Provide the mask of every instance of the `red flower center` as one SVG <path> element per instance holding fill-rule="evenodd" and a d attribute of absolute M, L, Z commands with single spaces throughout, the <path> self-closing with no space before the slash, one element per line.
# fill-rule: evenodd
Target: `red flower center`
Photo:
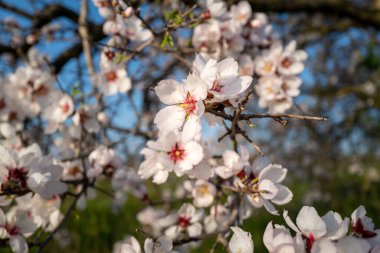
<path fill-rule="evenodd" d="M 15 226 L 16 225 L 6 224 L 4 227 L 8 233 L 9 235 L 14 236 L 14 235 L 18 235 L 20 230 L 19 227 Z"/>
<path fill-rule="evenodd" d="M 4 98 L 3 98 L 1 99 L 0 100 L 0 110 L 2 110 L 6 107 L 6 103 Z"/>
<path fill-rule="evenodd" d="M 34 91 L 34 94 L 38 96 L 46 96 L 48 94 L 48 90 L 45 85 L 40 85 L 39 88 Z"/>
<path fill-rule="evenodd" d="M 115 53 L 112 51 L 107 51 L 104 53 L 108 60 L 112 60 L 115 56 Z"/>
<path fill-rule="evenodd" d="M 193 114 L 197 107 L 197 105 L 196 107 L 197 101 L 193 98 L 190 93 L 188 92 L 185 99 L 184 100 L 180 105 L 186 112 L 187 117 L 188 116 L 192 114 Z"/>
<path fill-rule="evenodd" d="M 286 57 L 282 60 L 281 64 L 284 68 L 288 68 L 292 65 L 292 61 L 287 57 Z"/>
<path fill-rule="evenodd" d="M 22 191 L 27 189 L 27 171 L 23 168 L 16 168 L 12 169 L 8 169 L 8 175 L 6 178 L 5 182 L 2 183 L 1 188 L 2 191 L 8 192 Z"/>
<path fill-rule="evenodd" d="M 220 92 L 222 87 L 221 82 L 217 80 L 216 79 L 213 83 L 213 85 L 211 89 L 213 91 Z"/>
<path fill-rule="evenodd" d="M 61 105 L 60 106 L 61 109 L 64 114 L 68 113 L 70 109 L 70 104 L 66 102 L 67 103 L 65 103 Z"/>
<path fill-rule="evenodd" d="M 372 231 L 366 230 L 363 223 L 361 219 L 359 218 L 356 222 L 355 227 L 354 225 L 353 229 L 355 233 L 363 238 L 371 238 L 376 236 L 377 234 L 377 233 Z"/>
<path fill-rule="evenodd" d="M 309 253 L 310 251 L 315 240 L 315 239 L 312 233 L 310 233 L 308 237 L 306 239 L 306 247 L 308 251 Z"/>
<path fill-rule="evenodd" d="M 114 71 L 110 71 L 105 74 L 106 79 L 108 82 L 112 82 L 116 81 L 118 77 L 117 78 L 117 73 Z"/>
<path fill-rule="evenodd" d="M 170 158 L 175 164 L 179 161 L 183 160 L 186 154 L 185 155 L 185 150 L 178 145 L 178 143 L 176 143 L 171 149 L 170 154 Z"/>
<path fill-rule="evenodd" d="M 190 217 L 186 216 L 188 215 L 182 215 L 184 216 L 180 216 L 178 219 L 178 225 L 182 228 L 187 228 L 190 224 Z"/>

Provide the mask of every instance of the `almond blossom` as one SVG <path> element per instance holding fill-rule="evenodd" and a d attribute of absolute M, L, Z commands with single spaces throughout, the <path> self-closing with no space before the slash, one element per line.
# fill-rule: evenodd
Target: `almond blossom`
<path fill-rule="evenodd" d="M 231 227 L 232 232 L 233 230 L 233 235 L 229 242 L 228 246 L 231 252 L 234 253 L 253 253 L 254 251 L 254 247 L 252 239 L 250 233 L 246 232 L 240 228 L 238 227 Z"/>
<path fill-rule="evenodd" d="M 193 66 L 193 73 L 197 75 L 201 78 L 207 83 L 208 87 L 211 98 L 217 101 L 221 101 L 233 98 L 243 92 L 248 88 L 252 81 L 252 77 L 248 76 L 239 76 L 238 69 L 238 63 L 234 59 L 230 58 L 225 59 L 217 63 L 216 60 L 211 59 L 207 61 L 200 55 L 196 55 Z"/>
<path fill-rule="evenodd" d="M 211 205 L 212 205 L 216 191 L 216 189 L 214 185 L 206 181 L 202 180 L 197 180 L 192 191 L 192 195 L 194 199 L 194 200 L 193 204 L 197 207 L 207 207 Z"/>
<path fill-rule="evenodd" d="M 183 132 L 171 132 L 163 134 L 156 142 L 151 141 L 147 143 L 147 148 L 145 148 L 140 152 L 147 158 L 140 166 L 138 173 L 142 179 L 145 179 L 154 176 L 153 182 L 158 184 L 166 182 L 169 172 L 175 172 L 177 176 L 181 176 L 192 169 L 196 165 L 200 163 L 203 157 L 203 148 L 198 142 L 193 139 L 197 132 L 193 130 L 197 127 L 189 128 L 191 127 L 185 127 Z"/>
<path fill-rule="evenodd" d="M 203 217 L 203 209 L 197 210 L 192 204 L 183 204 L 179 210 L 177 216 L 177 220 L 173 220 L 175 221 L 174 225 L 170 226 L 169 228 L 165 230 L 165 235 L 173 239 L 178 237 L 181 233 L 185 233 L 191 237 L 195 237 L 200 235 L 202 231 L 202 226 L 200 222 Z"/>
<path fill-rule="evenodd" d="M 30 190 L 35 192 L 45 199 L 51 199 L 54 195 L 63 193 L 67 190 L 67 186 L 59 181 L 62 173 L 62 167 L 54 164 L 51 158 L 42 156 L 41 151 L 37 144 L 35 144 L 20 151 L 8 150 L 1 146 L 0 147 L 0 175 L 2 178 L 1 187 L 1 191 L 6 192 L 20 193 Z"/>
<path fill-rule="evenodd" d="M 131 81 L 129 77 L 127 76 L 127 72 L 125 68 L 122 66 L 114 66 L 110 65 L 107 67 L 102 68 L 100 75 L 99 85 L 101 86 L 105 95 L 114 95 L 118 93 L 125 93 L 131 89 Z"/>
<path fill-rule="evenodd" d="M 164 80 L 158 83 L 158 84 L 155 88 L 157 95 L 162 102 L 168 105 L 168 106 L 160 110 L 155 117 L 154 122 L 160 131 L 172 131 L 181 129 L 189 121 L 199 122 L 199 118 L 203 115 L 205 109 L 204 106 L 203 101 L 207 96 L 207 83 L 197 76 L 191 73 L 181 84 L 174 80 Z"/>

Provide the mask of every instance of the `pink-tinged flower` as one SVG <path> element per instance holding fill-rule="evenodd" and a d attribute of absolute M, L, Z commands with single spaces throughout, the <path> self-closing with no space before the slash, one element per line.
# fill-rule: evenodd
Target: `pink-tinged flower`
<path fill-rule="evenodd" d="M 28 213 L 38 227 L 42 227 L 49 231 L 53 231 L 57 227 L 61 220 L 63 216 L 60 211 L 61 201 L 60 197 L 56 195 L 49 199 L 45 199 L 36 194 L 29 193 L 23 196 L 16 198 L 17 206 L 18 209 Z"/>
<path fill-rule="evenodd" d="M 231 12 L 231 17 L 234 21 L 239 23 L 242 26 L 246 24 L 251 17 L 252 14 L 252 10 L 250 4 L 246 1 L 241 1 L 236 5 L 232 5 L 231 7 L 230 14 Z"/>
<path fill-rule="evenodd" d="M 208 87 L 208 91 L 213 99 L 217 101 L 221 101 L 233 98 L 245 91 L 250 85 L 252 81 L 252 77 L 248 76 L 239 76 L 238 71 L 238 63 L 234 59 L 230 58 L 225 59 L 219 62 L 211 59 L 207 61 L 199 55 L 196 55 L 193 66 L 193 73 L 203 79 L 207 83 Z"/>
<path fill-rule="evenodd" d="M 212 206 L 210 210 L 210 215 L 206 216 L 204 220 L 204 228 L 207 234 L 208 233 L 212 233 L 218 231 L 222 231 L 226 229 L 229 224 L 230 216 L 230 210 L 228 209 L 224 206 L 220 204 L 219 204 Z"/>
<path fill-rule="evenodd" d="M 67 186 L 59 181 L 62 174 L 62 167 L 54 164 L 51 157 L 43 157 L 40 148 L 35 144 L 19 151 L 12 150 L 8 151 L 0 145 L 0 175 L 2 179 L 1 186 L 1 191 L 6 192 L 14 192 L 16 193 L 31 190 L 46 199 L 50 199 L 55 195 L 63 193 L 67 190 Z"/>
<path fill-rule="evenodd" d="M 239 172 L 244 169 L 245 161 L 234 151 L 230 150 L 226 150 L 223 154 L 223 160 L 224 164 L 223 166 L 219 166 L 215 168 L 215 173 L 222 178 L 225 179 L 237 174 Z"/>
<path fill-rule="evenodd" d="M 305 51 L 301 50 L 296 50 L 296 42 L 293 40 L 286 46 L 280 56 L 278 64 L 278 72 L 282 75 L 296 75 L 300 74 L 303 70 L 304 66 L 303 62 L 307 59 L 307 54 Z"/>
<path fill-rule="evenodd" d="M 352 224 L 354 234 L 367 239 L 372 238 L 373 238 L 378 235 L 375 231 L 375 228 L 372 219 L 366 216 L 366 210 L 364 206 L 360 206 L 352 213 L 351 218 L 351 226 Z"/>
<path fill-rule="evenodd" d="M 205 109 L 204 106 L 203 101 L 207 96 L 207 84 L 198 76 L 190 74 L 185 81 L 181 84 L 174 80 L 163 80 L 156 86 L 155 90 L 160 100 L 168 106 L 160 110 L 155 117 L 154 122 L 160 131 L 165 131 L 165 132 L 178 130 L 183 128 L 187 121 L 192 121 L 199 122 L 200 117 L 203 115 Z"/>
<path fill-rule="evenodd" d="M 26 241 L 25 237 L 28 237 L 34 233 L 37 227 L 29 213 L 24 211 L 13 208 L 5 215 L 1 209 L 0 212 L 0 239 L 9 239 L 9 243 L 11 248 L 13 252 L 18 253 L 28 253 L 28 245 Z"/>
<path fill-rule="evenodd" d="M 101 86 L 105 95 L 114 95 L 118 93 L 125 93 L 131 89 L 131 81 L 129 77 L 127 76 L 127 72 L 125 68 L 121 66 L 115 66 L 109 65 L 108 67 L 102 68 L 100 75 L 99 85 Z"/>
<path fill-rule="evenodd" d="M 200 208 L 205 207 L 211 206 L 213 202 L 215 194 L 216 194 L 216 190 L 215 186 L 207 181 L 203 180 L 197 180 L 192 191 L 192 195 L 194 200 L 193 203 L 195 206 Z"/>
<path fill-rule="evenodd" d="M 200 223 L 203 217 L 203 209 L 198 210 L 190 204 L 183 204 L 179 210 L 177 215 L 177 219 L 174 224 L 165 231 L 165 235 L 173 239 L 178 237 L 181 233 L 185 233 L 191 237 L 195 237 L 200 235 L 202 231 L 202 227 L 201 223 Z"/>
<path fill-rule="evenodd" d="M 191 127 L 191 125 L 187 125 L 182 132 L 171 132 L 163 134 L 155 143 L 151 141 L 147 143 L 147 147 L 140 152 L 145 155 L 145 161 L 140 166 L 138 173 L 144 180 L 153 176 L 153 182 L 158 184 L 166 182 L 169 172 L 175 172 L 177 176 L 181 176 L 188 172 L 196 165 L 200 163 L 203 157 L 203 148 L 194 138 L 198 131 L 191 133 L 189 132 L 196 130 L 195 127 Z"/>
<path fill-rule="evenodd" d="M 100 126 L 98 120 L 97 121 L 97 116 L 99 112 L 97 107 L 96 106 L 92 106 L 84 105 L 83 107 L 76 111 L 76 112 L 73 117 L 73 119 L 74 125 L 83 127 L 86 131 L 93 133 L 98 131 Z"/>
<path fill-rule="evenodd" d="M 192 43 L 197 52 L 208 58 L 212 58 L 217 59 L 220 57 L 221 51 L 221 46 L 220 41 L 221 37 L 220 24 L 216 20 L 210 22 L 201 24 L 195 27 L 193 32 Z"/>
<path fill-rule="evenodd" d="M 227 11 L 225 2 L 220 0 L 200 0 L 199 2 L 200 6 L 204 8 L 206 10 L 205 11 L 203 15 L 205 19 L 209 19 L 211 18 L 218 19 L 222 19 L 226 18 Z"/>
<path fill-rule="evenodd" d="M 240 228 L 238 227 L 231 227 L 232 232 L 233 230 L 233 235 L 228 245 L 229 248 L 232 253 L 253 253 L 254 251 L 254 247 L 252 238 L 250 233 L 246 232 Z"/>
<path fill-rule="evenodd" d="M 239 75 L 246 76 L 252 76 L 254 73 L 254 64 L 255 64 L 253 60 L 250 56 L 246 54 L 242 54 L 239 61 L 240 64 L 239 69 Z"/>
<path fill-rule="evenodd" d="M 299 88 L 302 82 L 300 78 L 295 76 L 282 77 L 272 76 L 267 76 L 260 78 L 258 84 L 254 87 L 259 97 L 259 106 L 263 108 L 268 108 L 270 112 L 275 113 L 282 113 L 291 108 L 293 101 L 293 97 L 298 96 L 300 92 Z"/>
<path fill-rule="evenodd" d="M 290 219 L 286 210 L 284 211 L 283 216 L 287 224 L 291 228 L 296 232 L 302 235 L 306 238 L 306 249 L 311 250 L 315 241 L 320 239 L 325 236 L 327 232 L 325 223 L 321 217 L 318 214 L 314 207 L 304 206 L 300 211 L 298 215 L 296 220 L 296 224 Z"/>
<path fill-rule="evenodd" d="M 268 212 L 278 216 L 278 212 L 272 204 L 283 205 L 290 202 L 293 196 L 292 192 L 285 186 L 281 184 L 285 178 L 288 170 L 277 164 L 271 164 L 270 161 L 264 158 L 257 158 L 251 167 L 247 167 L 236 175 L 239 179 L 238 183 L 249 191 L 249 193 L 247 197 L 250 203 L 255 207 L 260 207 L 264 206 Z"/>
<path fill-rule="evenodd" d="M 48 107 L 43 111 L 44 118 L 48 121 L 48 126 L 44 129 L 47 134 L 52 133 L 57 130 L 60 125 L 61 124 L 73 113 L 74 109 L 74 104 L 72 98 L 66 94 L 62 94 L 59 100 L 55 103 L 54 102 Z"/>

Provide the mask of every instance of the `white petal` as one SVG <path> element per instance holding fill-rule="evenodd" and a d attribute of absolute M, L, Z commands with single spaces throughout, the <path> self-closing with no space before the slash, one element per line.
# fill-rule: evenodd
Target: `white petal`
<path fill-rule="evenodd" d="M 168 105 L 171 105 L 180 103 L 182 99 L 185 94 L 183 94 L 183 90 L 182 90 L 180 85 L 176 80 L 168 79 L 169 80 L 164 80 L 159 82 L 157 86 L 155 87 L 155 91 L 161 102 L 162 102 Z"/>

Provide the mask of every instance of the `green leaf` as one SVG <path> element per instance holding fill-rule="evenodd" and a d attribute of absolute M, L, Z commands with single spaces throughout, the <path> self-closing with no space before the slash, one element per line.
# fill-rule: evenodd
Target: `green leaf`
<path fill-rule="evenodd" d="M 175 47 L 174 46 L 173 40 L 170 34 L 168 33 L 170 32 L 166 32 L 164 37 L 161 43 L 160 42 L 160 46 L 161 48 L 165 47 L 166 43 L 167 44 L 171 47 Z"/>
<path fill-rule="evenodd" d="M 72 91 L 71 92 L 73 96 L 75 96 L 81 94 L 80 85 L 80 83 L 75 84 L 72 88 Z"/>

